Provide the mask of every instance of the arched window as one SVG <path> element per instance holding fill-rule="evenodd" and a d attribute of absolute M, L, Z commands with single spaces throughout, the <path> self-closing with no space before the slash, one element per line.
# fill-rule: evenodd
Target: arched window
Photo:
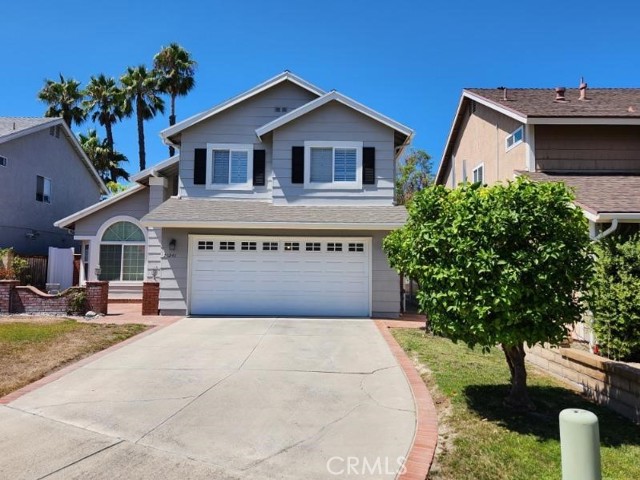
<path fill-rule="evenodd" d="M 119 221 L 108 227 L 102 236 L 100 247 L 100 265 L 101 271 L 100 280 L 117 281 L 144 281 L 145 249 L 145 237 L 143 231 L 133 223 L 125 221 Z"/>

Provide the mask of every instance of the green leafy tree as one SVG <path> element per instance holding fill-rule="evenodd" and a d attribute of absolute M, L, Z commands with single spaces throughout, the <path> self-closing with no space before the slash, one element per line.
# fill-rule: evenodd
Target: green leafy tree
<path fill-rule="evenodd" d="M 506 402 L 516 407 L 532 408 L 526 387 L 525 342 L 532 345 L 542 342 L 558 343 L 566 336 L 566 325 L 578 321 L 584 308 L 575 292 L 583 292 L 591 269 L 590 242 L 586 221 L 581 211 L 572 205 L 573 194 L 561 183 L 536 183 L 520 178 L 513 182 L 486 187 L 467 184 L 452 190 L 441 186 L 430 187 L 415 194 L 408 206 L 409 217 L 405 226 L 385 237 L 383 246 L 392 267 L 416 280 L 419 284 L 418 301 L 421 310 L 426 313 L 434 333 L 487 350 L 500 343 L 511 373 L 511 389 Z"/>
<path fill-rule="evenodd" d="M 175 105 L 177 96 L 185 96 L 194 88 L 195 84 L 194 74 L 195 74 L 196 63 L 191 56 L 192 55 L 177 43 L 171 43 L 154 56 L 154 68 L 158 75 L 160 82 L 160 86 L 163 92 L 169 95 L 170 99 L 170 107 L 169 126 L 176 124 Z M 170 156 L 174 156 L 175 150 L 171 145 L 169 151 Z"/>
<path fill-rule="evenodd" d="M 158 79 L 154 71 L 148 70 L 143 64 L 136 67 L 128 67 L 127 72 L 122 76 L 120 80 L 123 87 L 124 97 L 124 113 L 128 115 L 135 113 L 137 123 L 139 154 L 139 165 L 142 172 L 146 167 L 146 158 L 144 128 L 144 121 L 152 119 L 158 113 L 164 113 L 164 102 L 160 96 L 161 92 Z"/>
<path fill-rule="evenodd" d="M 110 181 L 106 183 L 107 188 L 114 194 L 120 193 L 126 190 L 127 190 L 128 187 L 119 183 L 112 181 Z"/>
<path fill-rule="evenodd" d="M 411 150 L 405 158 L 399 163 L 395 183 L 395 201 L 397 205 L 403 205 L 407 203 L 415 193 L 433 183 L 433 177 L 431 158 L 429 154 L 423 150 Z"/>
<path fill-rule="evenodd" d="M 96 121 L 105 128 L 107 146 L 110 152 L 114 153 L 114 147 L 113 126 L 124 117 L 123 104 L 124 106 L 124 98 L 122 90 L 119 88 L 114 78 L 101 74 L 97 76 L 92 76 L 84 92 L 86 98 L 83 102 L 83 107 L 87 113 L 91 115 L 92 121 Z"/>
<path fill-rule="evenodd" d="M 129 180 L 129 173 L 120 165 L 128 161 L 125 155 L 117 151 L 110 151 L 106 141 L 100 139 L 95 129 L 90 129 L 87 134 L 79 134 L 79 141 L 85 153 L 96 169 L 104 182 L 116 182 L 120 179 Z"/>
<path fill-rule="evenodd" d="M 640 304 L 638 297 L 640 290 L 640 234 L 628 235 L 615 235 L 598 242 L 595 250 L 597 258 L 594 277 L 590 292 L 589 305 L 594 317 L 594 328 L 598 342 L 604 354 L 617 360 L 640 360 Z"/>
<path fill-rule="evenodd" d="M 47 78 L 43 87 L 38 93 L 38 98 L 49 106 L 45 113 L 45 117 L 62 117 L 66 124 L 71 128 L 73 124 L 79 125 L 83 123 L 86 118 L 86 114 L 81 105 L 84 97 L 80 87 L 80 82 L 73 79 L 65 79 L 61 73 L 59 76 L 60 81 L 56 82 Z"/>

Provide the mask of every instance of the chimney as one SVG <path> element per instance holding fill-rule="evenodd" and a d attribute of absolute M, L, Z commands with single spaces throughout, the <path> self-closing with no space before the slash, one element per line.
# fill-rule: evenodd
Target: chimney
<path fill-rule="evenodd" d="M 558 87 L 555 89 L 556 95 L 555 101 L 558 102 L 565 102 L 566 100 L 565 96 L 566 88 L 564 87 Z"/>
<path fill-rule="evenodd" d="M 587 88 L 587 83 L 585 82 L 583 77 L 581 77 L 581 80 L 579 88 L 580 93 L 579 100 L 584 101 L 584 100 L 588 100 L 586 96 Z"/>
<path fill-rule="evenodd" d="M 502 91 L 503 95 L 502 96 L 502 101 L 508 101 L 508 90 L 506 87 L 502 86 L 498 87 L 497 88 L 497 89 Z"/>

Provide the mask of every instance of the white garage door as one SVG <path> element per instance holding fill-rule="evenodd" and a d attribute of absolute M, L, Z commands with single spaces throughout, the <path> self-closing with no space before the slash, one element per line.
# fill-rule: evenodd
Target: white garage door
<path fill-rule="evenodd" d="M 207 236 L 193 235 L 190 239 L 191 262 L 190 269 L 190 313 L 196 315 L 290 315 L 313 316 L 370 316 L 370 238 L 287 237 L 219 236 Z"/>

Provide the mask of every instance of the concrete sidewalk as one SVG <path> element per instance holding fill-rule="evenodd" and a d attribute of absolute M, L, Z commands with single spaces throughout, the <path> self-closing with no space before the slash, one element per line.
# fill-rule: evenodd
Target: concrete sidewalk
<path fill-rule="evenodd" d="M 134 478 L 256 479 L 260 478 L 307 479 L 339 478 L 350 473 L 355 478 L 394 478 L 399 468 L 398 460 L 407 455 L 414 437 L 416 420 L 414 400 L 406 378 L 372 320 L 252 318 L 247 319 L 193 318 L 182 320 L 108 354 L 0 408 L 0 448 L 3 453 L 0 465 L 0 478 L 103 479 Z"/>

